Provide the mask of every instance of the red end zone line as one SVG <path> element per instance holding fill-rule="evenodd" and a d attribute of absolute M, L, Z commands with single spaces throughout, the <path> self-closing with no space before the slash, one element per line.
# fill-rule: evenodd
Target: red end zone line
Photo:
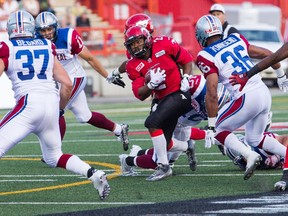
<path fill-rule="evenodd" d="M 273 130 L 288 129 L 288 122 L 278 122 L 276 123 L 272 123 L 270 130 L 272 129 Z M 147 135 L 150 133 L 147 131 L 132 131 L 134 132 L 129 132 L 129 135 Z M 244 127 L 242 127 L 236 130 L 237 131 L 244 131 Z M 114 136 L 114 134 L 107 134 L 107 136 Z"/>

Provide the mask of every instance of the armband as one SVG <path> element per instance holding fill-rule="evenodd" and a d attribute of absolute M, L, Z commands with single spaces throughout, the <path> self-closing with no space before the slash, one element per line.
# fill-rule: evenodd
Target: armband
<path fill-rule="evenodd" d="M 281 78 L 285 76 L 285 74 L 284 70 L 280 67 L 274 71 L 276 72 L 278 78 Z"/>

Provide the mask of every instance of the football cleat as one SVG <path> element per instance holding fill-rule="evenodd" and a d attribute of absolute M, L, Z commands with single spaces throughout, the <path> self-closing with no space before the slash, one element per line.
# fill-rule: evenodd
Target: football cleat
<path fill-rule="evenodd" d="M 108 183 L 106 175 L 103 171 L 99 170 L 93 170 L 93 172 L 92 176 L 88 179 L 92 181 L 95 188 L 98 191 L 100 199 L 103 200 L 107 198 L 109 196 L 110 192 L 110 187 Z"/>
<path fill-rule="evenodd" d="M 133 166 L 129 166 L 126 162 L 126 158 L 129 156 L 126 154 L 122 154 L 120 155 L 119 156 L 119 160 L 121 165 L 122 175 L 125 176 L 133 176 L 137 174 L 134 172 L 134 168 Z"/>
<path fill-rule="evenodd" d="M 172 175 L 172 168 L 167 164 L 168 165 L 158 164 L 158 166 L 156 168 L 154 173 L 147 178 L 145 179 L 148 181 L 155 181 L 160 180 L 164 178 L 168 177 Z"/>
<path fill-rule="evenodd" d="M 121 124 L 121 131 L 120 135 L 117 136 L 120 142 L 121 141 L 123 143 L 123 147 L 124 151 L 127 151 L 129 147 L 129 143 L 128 132 L 129 126 L 126 124 Z"/>
<path fill-rule="evenodd" d="M 252 150 L 247 159 L 246 171 L 245 169 L 244 176 L 244 180 L 247 180 L 253 175 L 254 171 L 256 168 L 260 163 L 262 159 L 260 155 L 257 153 L 253 151 Z"/>
<path fill-rule="evenodd" d="M 245 158 L 241 155 L 236 157 L 235 157 L 233 161 L 234 164 L 238 166 L 241 170 L 246 170 L 246 166 L 247 164 Z"/>
<path fill-rule="evenodd" d="M 189 165 L 191 170 L 194 171 L 196 170 L 197 166 L 197 159 L 195 153 L 195 141 L 191 140 L 189 140 L 188 143 L 188 147 L 185 153 L 186 153 Z"/>

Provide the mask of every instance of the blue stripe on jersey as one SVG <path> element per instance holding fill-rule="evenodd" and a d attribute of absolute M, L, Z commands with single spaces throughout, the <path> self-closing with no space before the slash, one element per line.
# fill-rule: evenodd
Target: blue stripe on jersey
<path fill-rule="evenodd" d="M 54 42 L 57 49 L 67 49 L 68 47 L 68 34 L 69 28 L 59 28 L 58 30 L 58 34 L 55 42 Z"/>
<path fill-rule="evenodd" d="M 15 46 L 39 46 L 46 45 L 48 44 L 47 40 L 43 39 L 25 38 L 21 39 L 15 39 L 11 40 L 11 41 L 14 47 Z"/>
<path fill-rule="evenodd" d="M 204 50 L 210 54 L 211 54 L 214 58 L 216 54 L 227 47 L 240 41 L 241 41 L 241 39 L 235 35 L 231 34 L 230 36 L 225 39 L 221 41 L 222 42 L 217 41 L 214 43 L 205 48 Z"/>

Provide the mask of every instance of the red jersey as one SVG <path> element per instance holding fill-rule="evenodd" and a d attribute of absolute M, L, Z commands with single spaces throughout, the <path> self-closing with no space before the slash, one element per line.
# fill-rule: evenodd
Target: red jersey
<path fill-rule="evenodd" d="M 139 99 L 138 90 L 141 87 L 145 85 L 145 76 L 147 72 L 151 69 L 158 68 L 164 69 L 166 74 L 166 80 L 167 81 L 152 91 L 157 99 L 161 99 L 167 95 L 177 91 L 180 89 L 181 81 L 181 74 L 178 67 L 178 64 L 183 65 L 193 61 L 192 57 L 190 53 L 179 45 L 174 39 L 164 36 L 159 37 L 154 37 L 151 49 L 152 53 L 150 58 L 146 60 L 139 58 L 134 57 L 129 60 L 126 65 L 126 69 L 128 76 L 132 81 L 132 89 L 135 97 Z"/>

